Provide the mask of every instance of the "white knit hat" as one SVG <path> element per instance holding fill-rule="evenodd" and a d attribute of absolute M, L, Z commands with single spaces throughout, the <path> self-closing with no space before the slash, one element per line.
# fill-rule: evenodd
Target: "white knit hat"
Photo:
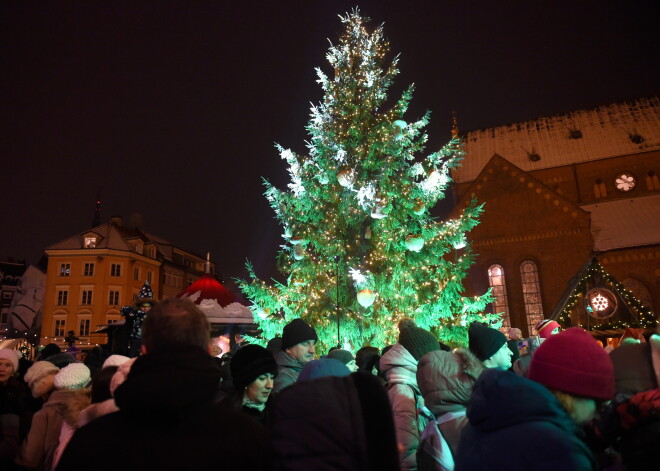
<path fill-rule="evenodd" d="M 18 369 L 18 357 L 16 351 L 6 348 L 2 348 L 4 349 L 0 349 L 0 358 L 2 358 L 10 361 L 13 365 L 14 369 L 14 373 L 16 373 Z"/>
<path fill-rule="evenodd" d="M 49 361 L 36 361 L 26 372 L 24 378 L 25 382 L 31 387 L 35 383 L 50 374 L 56 374 L 61 370 Z"/>
<path fill-rule="evenodd" d="M 129 357 L 122 355 L 114 354 L 110 356 L 103 362 L 102 369 L 111 366 L 119 366 L 130 359 Z"/>
<path fill-rule="evenodd" d="M 72 363 L 61 369 L 54 379 L 54 384 L 56 389 L 78 389 L 86 387 L 91 382 L 91 375 L 88 367 L 81 363 Z"/>

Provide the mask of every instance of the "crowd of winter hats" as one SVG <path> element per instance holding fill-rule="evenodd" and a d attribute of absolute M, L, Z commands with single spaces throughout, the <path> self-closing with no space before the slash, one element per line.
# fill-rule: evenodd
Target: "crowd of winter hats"
<path fill-rule="evenodd" d="M 278 372 L 278 368 L 272 353 L 265 348 L 257 345 L 248 344 L 238 349 L 231 359 L 230 366 L 230 371 L 234 386 L 238 391 L 246 387 L 260 376 L 269 373 L 276 377 Z"/>
<path fill-rule="evenodd" d="M 303 319 L 298 318 L 293 320 L 284 327 L 282 335 L 281 346 L 281 350 L 286 350 L 300 343 L 311 340 L 318 341 L 318 337 L 315 329 L 305 322 Z"/>

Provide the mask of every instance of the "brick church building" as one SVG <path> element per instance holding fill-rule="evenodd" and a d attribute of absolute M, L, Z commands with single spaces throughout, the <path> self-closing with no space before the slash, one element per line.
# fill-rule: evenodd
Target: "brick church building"
<path fill-rule="evenodd" d="M 468 296 L 479 294 L 492 287 L 495 300 L 491 308 L 495 312 L 504 312 L 504 327 L 517 327 L 529 335 L 535 334 L 533 327 L 539 319 L 550 317 L 560 301 L 570 281 L 595 256 L 605 270 L 614 277 L 644 305 L 657 314 L 660 307 L 660 101 L 655 97 L 572 112 L 562 115 L 467 132 L 463 136 L 466 154 L 461 167 L 453 172 L 455 183 L 456 213 L 473 198 L 485 204 L 481 222 L 468 236 L 477 259 L 465 283 Z"/>

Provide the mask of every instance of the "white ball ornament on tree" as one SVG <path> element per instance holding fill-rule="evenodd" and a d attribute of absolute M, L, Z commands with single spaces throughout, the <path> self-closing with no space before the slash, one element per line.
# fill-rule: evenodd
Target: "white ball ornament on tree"
<path fill-rule="evenodd" d="M 295 260 L 301 260 L 304 258 L 305 254 L 304 246 L 302 244 L 298 244 L 294 246 L 293 255 Z"/>
<path fill-rule="evenodd" d="M 423 215 L 426 209 L 425 203 L 421 201 L 419 199 L 413 207 L 413 210 L 414 214 L 419 215 Z"/>
<path fill-rule="evenodd" d="M 344 168 L 338 173 L 337 177 L 339 184 L 343 187 L 348 188 L 352 187 L 355 181 L 355 171 L 351 168 Z"/>
<path fill-rule="evenodd" d="M 372 290 L 368 289 L 360 289 L 357 294 L 357 300 L 360 305 L 366 308 L 370 307 L 374 303 L 376 295 Z"/>
<path fill-rule="evenodd" d="M 422 236 L 418 235 L 410 235 L 406 237 L 405 244 L 408 249 L 415 252 L 419 252 L 424 246 L 425 242 Z"/>
<path fill-rule="evenodd" d="M 295 246 L 296 245 L 302 244 L 306 243 L 306 240 L 301 237 L 297 236 L 295 236 L 291 238 L 291 244 Z"/>
<path fill-rule="evenodd" d="M 395 130 L 397 139 L 401 139 L 403 136 L 404 131 L 407 126 L 406 122 L 402 120 L 397 120 L 393 123 Z"/>

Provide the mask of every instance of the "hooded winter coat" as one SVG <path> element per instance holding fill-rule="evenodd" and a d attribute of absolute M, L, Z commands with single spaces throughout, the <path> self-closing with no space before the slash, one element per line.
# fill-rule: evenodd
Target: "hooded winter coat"
<path fill-rule="evenodd" d="M 228 469 L 265 469 L 265 440 L 262 426 L 239 412 L 220 408 L 213 401 L 220 377 L 220 370 L 211 356 L 199 347 L 179 346 L 162 352 L 145 354 L 135 361 L 125 381 L 114 393 L 116 404 L 120 410 L 98 418 L 77 430 L 62 455 L 57 469 L 61 471 L 85 469 L 92 464 L 95 471 L 142 471 L 146 469 L 173 470 L 191 469 L 200 470 L 215 470 L 222 466 Z"/>
<path fill-rule="evenodd" d="M 535 471 L 539 470 L 556 471 L 590 471 L 595 468 L 591 452 L 579 436 L 580 432 L 574 421 L 569 417 L 553 394 L 544 386 L 510 372 L 497 369 L 487 369 L 480 376 L 475 386 L 467 412 L 469 423 L 463 430 L 456 459 L 456 471 Z M 515 447 L 514 458 L 510 452 Z"/>
<path fill-rule="evenodd" d="M 431 352 L 422 357 L 418 365 L 417 374 L 418 385 L 424 398 L 426 407 L 438 418 L 449 412 L 456 413 L 465 413 L 474 386 L 484 367 L 471 353 L 464 350 L 456 350 L 455 352 L 439 351 Z M 463 415 L 455 419 L 441 424 L 439 428 L 454 457 L 457 452 L 461 431 L 468 422 L 467 416 Z"/>
<path fill-rule="evenodd" d="M 34 414 L 30 430 L 19 451 L 16 461 L 18 465 L 37 470 L 50 470 L 52 467 L 54 454 L 58 446 L 61 428 L 70 405 L 78 402 L 79 396 L 87 394 L 79 390 L 54 390 L 47 401 L 39 411 Z"/>
<path fill-rule="evenodd" d="M 280 350 L 274 356 L 276 362 L 278 366 L 278 374 L 275 379 L 272 393 L 274 394 L 295 383 L 305 364 L 299 361 L 284 351 Z"/>
<path fill-rule="evenodd" d="M 388 382 L 387 392 L 392 408 L 396 433 L 397 441 L 402 449 L 400 453 L 401 470 L 416 470 L 416 456 L 419 440 L 419 435 L 416 398 L 421 395 L 417 383 L 416 375 L 418 362 L 400 343 L 396 343 L 388 352 L 383 355 L 380 361 L 380 368 Z"/>

